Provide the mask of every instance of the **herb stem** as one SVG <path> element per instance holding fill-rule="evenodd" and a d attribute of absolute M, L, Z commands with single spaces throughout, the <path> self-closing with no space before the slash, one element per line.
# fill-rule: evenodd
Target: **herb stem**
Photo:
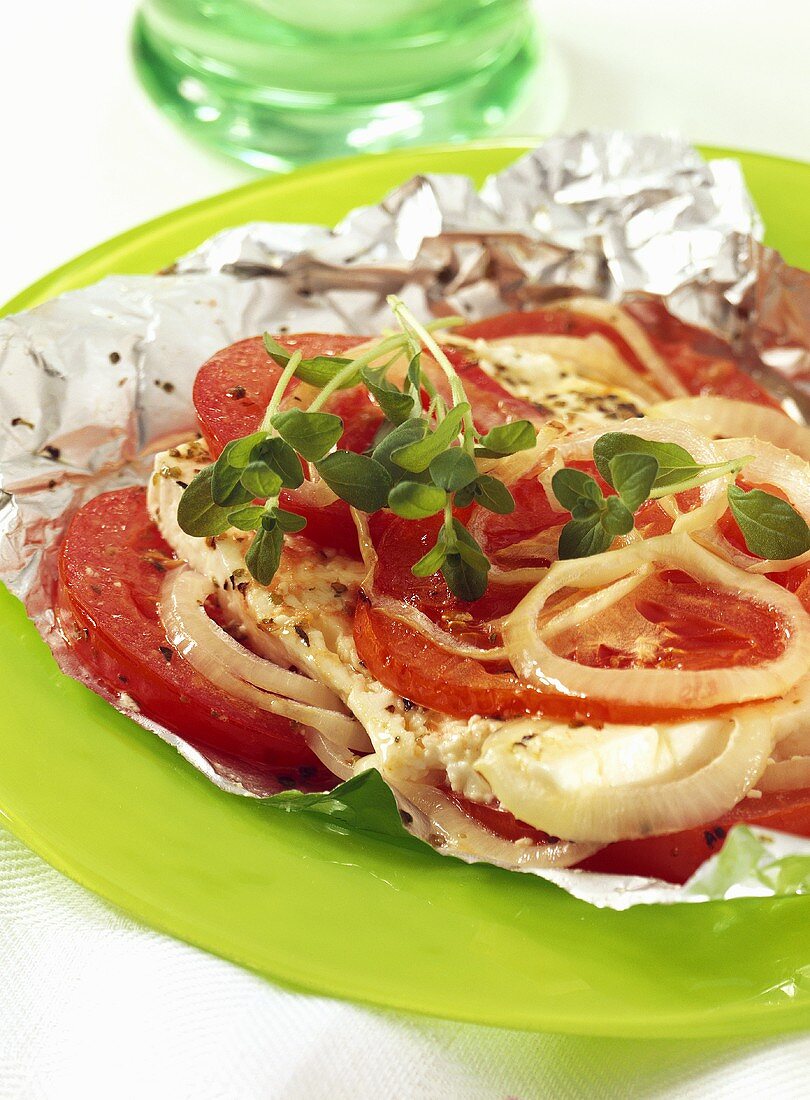
<path fill-rule="evenodd" d="M 271 421 L 277 412 L 281 401 L 289 383 L 302 359 L 302 352 L 298 349 L 291 356 L 277 382 L 261 423 L 259 431 L 270 431 L 272 427 Z"/>
<path fill-rule="evenodd" d="M 432 355 L 448 380 L 454 405 L 469 403 L 463 384 L 455 369 L 431 333 L 431 325 L 425 326 L 418 322 L 406 305 L 396 295 L 388 295 L 387 302 L 407 333 L 412 332 Z M 474 438 L 475 430 L 471 409 L 464 415 L 463 446 L 471 456 L 474 450 Z"/>
<path fill-rule="evenodd" d="M 703 467 L 700 473 L 672 485 L 662 486 L 650 492 L 649 499 L 658 499 L 693 489 L 728 475 L 736 475 L 746 464 L 754 459 L 754 455 L 747 455 L 721 463 L 715 463 Z"/>

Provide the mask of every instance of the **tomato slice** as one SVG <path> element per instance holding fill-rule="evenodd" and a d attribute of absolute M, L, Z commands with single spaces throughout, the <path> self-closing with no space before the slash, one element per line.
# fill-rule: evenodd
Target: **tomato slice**
<path fill-rule="evenodd" d="M 673 834 L 619 842 L 609 845 L 580 864 L 581 869 L 618 874 L 630 874 L 660 878 L 677 883 L 684 883 L 708 857 L 721 849 L 731 826 L 741 823 L 760 826 L 797 835 L 810 837 L 810 788 L 795 791 L 763 793 L 761 798 L 745 798 L 727 814 L 716 821 L 697 828 Z"/>
<path fill-rule="evenodd" d="M 660 302 L 639 299 L 625 305 L 626 311 L 640 323 L 656 350 L 691 394 L 721 396 L 782 409 L 777 400 L 749 374 L 741 368 L 728 344 L 707 330 L 690 325 L 672 316 Z"/>
<path fill-rule="evenodd" d="M 576 866 L 580 869 L 601 873 L 652 877 L 682 885 L 707 858 L 722 849 L 730 828 L 737 824 L 755 825 L 810 838 L 810 788 L 796 791 L 766 793 L 760 798 L 746 798 L 720 819 L 708 824 L 678 833 L 610 844 Z M 534 844 L 552 843 L 557 839 L 519 820 L 497 803 L 485 804 L 475 803 L 454 792 L 445 791 L 448 796 L 467 816 L 496 836 L 509 841 L 528 840 Z"/>
<path fill-rule="evenodd" d="M 217 457 L 228 442 L 258 430 L 281 370 L 266 352 L 261 337 L 253 337 L 236 343 L 218 352 L 200 368 L 194 384 L 193 398 L 201 430 L 213 456 Z M 281 495 L 282 506 L 307 518 L 306 536 L 320 545 L 327 545 L 353 556 L 359 556 L 356 530 L 347 505 L 339 500 L 326 507 L 314 507 L 301 501 L 296 492 L 285 490 Z M 340 446 L 360 453 L 371 444 L 382 420 L 380 409 L 362 386 L 337 392 L 328 405 L 328 410 L 342 417 L 345 427 Z M 305 333 L 278 337 L 278 342 L 291 351 L 300 350 L 304 358 L 319 356 L 340 356 L 363 341 L 364 337 Z M 300 384 L 293 378 L 287 393 L 294 393 Z"/>
<path fill-rule="evenodd" d="M 170 644 L 158 615 L 157 604 L 166 569 L 173 567 L 173 552 L 148 516 L 145 490 L 139 487 L 108 492 L 93 499 L 74 516 L 61 547 L 59 566 L 59 611 L 63 632 L 85 668 L 114 691 L 128 693 L 145 715 L 181 736 L 213 761 L 262 786 L 328 790 L 336 781 L 305 745 L 295 724 L 230 697 L 199 674 Z"/>
<path fill-rule="evenodd" d="M 690 393 L 697 395 L 718 395 L 780 408 L 778 402 L 738 365 L 728 344 L 709 332 L 687 324 L 675 318 L 659 303 L 639 299 L 622 307 L 642 326 L 655 349 Z M 472 339 L 494 340 L 523 335 L 564 335 L 582 338 L 596 334 L 610 340 L 628 365 L 639 373 L 648 374 L 646 368 L 623 338 L 607 323 L 573 311 L 550 308 L 542 311 L 509 312 L 460 328 L 459 333 Z"/>

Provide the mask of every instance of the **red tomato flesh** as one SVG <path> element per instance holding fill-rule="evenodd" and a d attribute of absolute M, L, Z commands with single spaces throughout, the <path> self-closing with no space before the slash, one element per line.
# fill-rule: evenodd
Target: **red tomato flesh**
<path fill-rule="evenodd" d="M 228 442 L 257 431 L 282 370 L 266 351 L 261 337 L 253 337 L 234 344 L 218 352 L 201 367 L 194 383 L 193 398 L 202 434 L 213 456 L 217 457 Z M 281 495 L 282 506 L 307 518 L 306 536 L 320 545 L 327 545 L 353 556 L 360 556 L 356 529 L 346 503 L 337 501 L 326 507 L 314 507 L 301 502 L 296 491 L 284 490 Z M 337 392 L 328 405 L 328 411 L 342 417 L 345 427 L 340 446 L 360 453 L 371 444 L 383 418 L 379 408 L 363 386 Z M 300 350 L 305 359 L 320 356 L 340 356 L 363 341 L 364 337 L 305 333 L 292 336 L 278 336 L 278 342 L 290 351 Z M 287 393 L 293 396 L 301 383 L 292 378 Z"/>
<path fill-rule="evenodd" d="M 336 781 L 305 745 L 295 724 L 232 697 L 206 680 L 169 644 L 156 607 L 166 570 L 172 567 L 174 555 L 147 514 L 144 488 L 136 487 L 105 493 L 90 501 L 74 516 L 61 547 L 59 566 L 59 610 L 64 634 L 86 669 L 113 691 L 129 694 L 146 716 L 178 734 L 211 759 L 260 784 L 312 790 L 330 789 Z"/>

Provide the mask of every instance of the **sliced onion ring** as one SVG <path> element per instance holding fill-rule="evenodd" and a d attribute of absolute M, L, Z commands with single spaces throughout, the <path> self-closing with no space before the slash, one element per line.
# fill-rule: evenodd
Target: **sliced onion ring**
<path fill-rule="evenodd" d="M 360 723 L 346 713 L 337 696 L 323 685 L 266 661 L 242 647 L 214 622 L 205 611 L 204 602 L 215 589 L 210 580 L 190 570 L 177 569 L 168 574 L 162 588 L 159 611 L 169 640 L 177 651 L 207 679 L 232 695 L 252 703 L 259 708 L 316 729 L 340 746 L 362 750 L 370 748 L 368 737 Z M 317 703 L 300 701 L 302 697 L 321 700 Z"/>
<path fill-rule="evenodd" d="M 746 463 L 741 475 L 748 484 L 777 487 L 783 490 L 795 509 L 810 523 L 810 464 L 791 452 L 753 438 L 718 440 L 714 446 L 725 460 L 753 454 L 753 459 Z M 751 573 L 766 573 L 783 572 L 810 561 L 810 551 L 789 559 L 759 559 L 733 546 L 716 527 L 700 531 L 698 540 L 741 568 Z"/>
<path fill-rule="evenodd" d="M 714 819 L 735 806 L 763 772 L 773 740 L 770 724 L 758 712 L 765 707 L 740 708 L 730 715 L 659 726 L 608 725 L 600 729 L 559 725 L 540 729 L 530 721 L 504 727 L 489 738 L 475 767 L 487 780 L 501 804 L 521 820 L 547 832 L 581 841 L 609 842 L 688 829 Z"/>
<path fill-rule="evenodd" d="M 753 437 L 790 451 L 806 461 L 810 461 L 810 428 L 794 421 L 785 414 L 768 406 L 717 396 L 700 396 L 674 399 L 651 406 L 646 413 L 649 417 L 681 420 L 697 428 L 711 438 Z"/>
<path fill-rule="evenodd" d="M 653 380 L 664 394 L 674 397 L 686 395 L 687 390 L 656 351 L 643 328 L 628 314 L 618 306 L 600 299 L 582 296 L 557 300 L 540 308 L 540 312 L 548 310 L 564 310 L 591 317 L 611 327 L 627 344 L 646 368 Z"/>
<path fill-rule="evenodd" d="M 401 780 L 387 775 L 377 758 L 366 757 L 360 766 L 363 770 L 371 766 L 377 767 L 397 797 L 401 807 L 412 814 L 414 820 L 410 830 L 444 852 L 468 860 L 482 860 L 510 869 L 526 870 L 570 867 L 592 855 L 601 845 L 594 843 L 575 843 L 565 840 L 551 840 L 546 845 L 506 840 L 495 835 L 461 810 L 445 793 L 433 786 Z"/>
<path fill-rule="evenodd" d="M 685 535 L 664 535 L 588 558 L 554 562 L 548 573 L 507 618 L 503 627 L 504 641 L 515 671 L 525 680 L 577 697 L 616 703 L 632 700 L 636 705 L 665 709 L 703 709 L 780 696 L 798 682 L 810 664 L 810 617 L 796 596 L 765 578 L 747 574 L 718 558 Z M 590 667 L 557 655 L 539 635 L 538 619 L 550 597 L 564 588 L 593 590 L 619 582 L 644 566 L 655 563 L 665 569 L 681 569 L 697 580 L 726 589 L 774 609 L 785 624 L 786 647 L 778 657 L 754 667 L 703 670 L 661 669 L 606 669 Z M 553 628 L 553 618 L 544 625 L 545 637 Z"/>

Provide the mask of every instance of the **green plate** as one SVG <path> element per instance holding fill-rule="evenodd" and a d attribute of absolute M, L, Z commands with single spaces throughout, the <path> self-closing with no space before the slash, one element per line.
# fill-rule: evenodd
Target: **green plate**
<path fill-rule="evenodd" d="M 298 989 L 478 1023 L 575 1033 L 649 1037 L 753 1034 L 800 1028 L 810 1023 L 810 898 L 758 899 L 667 907 L 638 907 L 624 913 L 596 910 L 538 879 L 445 858 L 409 839 L 399 842 L 371 832 L 344 834 L 308 815 L 286 815 L 266 805 L 221 793 L 165 746 L 60 672 L 17 602 L 2 589 L 0 596 L 0 666 L 3 672 L 2 765 L 0 769 L 0 810 L 10 828 L 54 866 L 155 928 L 160 929 Z M 314 167 L 284 178 L 267 179 L 168 215 L 89 252 L 31 287 L 5 308 L 16 311 L 114 272 L 147 272 L 160 268 L 220 228 L 256 219 L 333 222 L 354 205 L 378 200 L 388 188 L 423 170 L 469 173 L 478 180 L 511 161 L 524 147 L 483 145 L 397 153 Z M 736 153 L 768 226 L 768 239 L 794 263 L 810 267 L 810 165 Z"/>

